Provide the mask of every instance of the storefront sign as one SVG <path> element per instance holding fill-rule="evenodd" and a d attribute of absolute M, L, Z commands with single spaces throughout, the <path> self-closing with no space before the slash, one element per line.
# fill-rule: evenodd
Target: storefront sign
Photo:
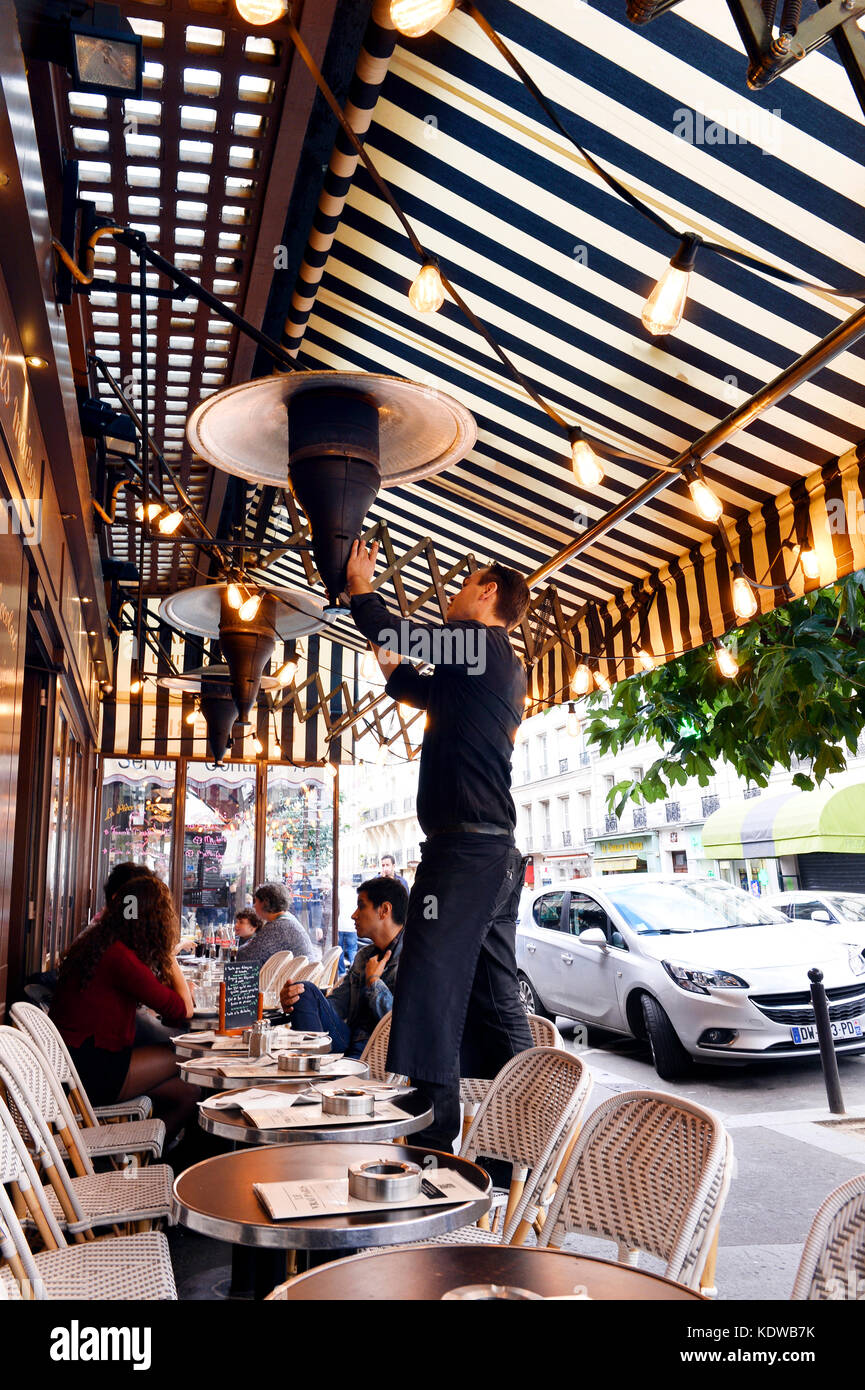
<path fill-rule="evenodd" d="M 595 846 L 595 855 L 608 856 L 635 855 L 639 857 L 644 857 L 646 852 L 651 846 L 651 841 L 640 838 L 636 839 L 621 840 L 613 842 L 598 842 Z"/>

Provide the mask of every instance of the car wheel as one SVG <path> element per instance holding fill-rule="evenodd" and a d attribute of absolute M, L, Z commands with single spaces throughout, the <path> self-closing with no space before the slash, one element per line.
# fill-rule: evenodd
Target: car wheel
<path fill-rule="evenodd" d="M 666 1012 L 652 996 L 643 995 L 642 1000 L 643 1015 L 655 1069 L 661 1079 L 673 1081 L 687 1077 L 693 1071 L 693 1060 L 680 1041 Z"/>
<path fill-rule="evenodd" d="M 535 1014 L 555 1022 L 555 1018 L 543 1005 L 534 987 L 525 975 L 519 973 L 518 978 L 520 999 L 527 1014 Z"/>

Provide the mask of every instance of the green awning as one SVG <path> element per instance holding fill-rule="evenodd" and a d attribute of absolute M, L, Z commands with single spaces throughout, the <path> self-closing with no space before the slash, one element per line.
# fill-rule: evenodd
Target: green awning
<path fill-rule="evenodd" d="M 807 792 L 797 790 L 729 803 L 709 817 L 703 827 L 702 835 L 704 856 L 719 859 L 739 859 L 749 857 L 775 857 L 819 852 L 840 853 L 865 853 L 865 782 L 856 782 Z"/>

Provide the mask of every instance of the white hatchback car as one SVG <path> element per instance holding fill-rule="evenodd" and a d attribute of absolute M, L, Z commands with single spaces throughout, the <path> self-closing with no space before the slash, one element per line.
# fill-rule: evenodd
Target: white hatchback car
<path fill-rule="evenodd" d="M 835 928 L 835 932 L 865 945 L 865 894 L 838 890 L 795 890 L 767 896 L 764 900 L 768 905 L 779 909 L 791 921 L 821 924 Z"/>
<path fill-rule="evenodd" d="M 807 972 L 814 966 L 823 970 L 837 1052 L 865 1052 L 865 962 L 861 942 L 845 942 L 819 925 L 790 923 L 778 910 L 722 881 L 679 875 L 629 874 L 580 879 L 524 894 L 517 934 L 517 959 L 522 999 L 528 1011 L 569 1017 L 619 1033 L 648 1038 L 657 1074 L 669 1081 L 687 1073 L 693 1060 L 742 1064 L 750 1060 L 813 1055 L 819 1053 Z"/>

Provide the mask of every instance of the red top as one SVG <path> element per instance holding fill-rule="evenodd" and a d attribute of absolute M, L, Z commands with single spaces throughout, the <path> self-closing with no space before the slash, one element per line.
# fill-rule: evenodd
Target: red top
<path fill-rule="evenodd" d="M 166 1023 L 183 1022 L 187 1016 L 185 1002 L 173 988 L 163 985 L 129 947 L 116 940 L 103 954 L 90 981 L 82 989 L 74 977 L 63 980 L 58 986 L 49 1014 L 68 1046 L 77 1047 L 92 1035 L 95 1045 L 109 1051 L 118 1051 L 133 1044 L 136 1008 L 141 1003 L 160 1013 Z"/>

